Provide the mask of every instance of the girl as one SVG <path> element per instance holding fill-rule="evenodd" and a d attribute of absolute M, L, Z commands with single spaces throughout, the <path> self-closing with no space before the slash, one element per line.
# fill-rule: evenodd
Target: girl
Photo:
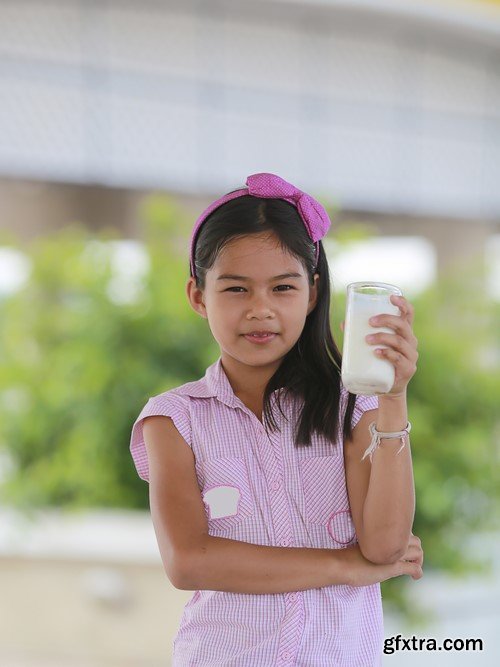
<path fill-rule="evenodd" d="M 416 369 L 417 341 L 412 331 L 413 307 L 403 298 L 392 297 L 402 316 L 380 315 L 370 324 L 394 328 L 395 334 L 375 333 L 373 342 L 390 346 L 381 353 L 395 365 L 396 379 L 390 393 L 378 396 L 351 395 L 340 382 L 341 355 L 330 330 L 330 278 L 321 240 L 331 223 L 320 203 L 275 174 L 259 173 L 247 177 L 247 187 L 230 192 L 211 204 L 198 219 L 192 233 L 187 294 L 191 307 L 206 320 L 221 352 L 203 377 L 150 398 L 133 425 L 130 449 L 139 477 L 149 482 L 151 514 L 165 571 L 175 588 L 196 591 L 186 605 L 173 646 L 173 666 L 279 666 L 369 667 L 381 664 L 383 625 L 380 582 L 403 574 L 421 578 L 423 555 L 419 539 L 411 534 L 414 512 L 414 485 L 408 434 L 406 387 Z M 400 439 L 407 445 L 395 451 Z"/>

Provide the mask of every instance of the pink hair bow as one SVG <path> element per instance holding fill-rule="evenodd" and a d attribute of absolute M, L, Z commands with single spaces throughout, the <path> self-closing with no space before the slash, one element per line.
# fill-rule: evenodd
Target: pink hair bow
<path fill-rule="evenodd" d="M 263 172 L 248 176 L 246 182 L 249 194 L 260 197 L 269 198 L 279 198 L 284 199 L 292 203 L 297 207 L 311 239 L 315 242 L 319 240 L 325 236 L 331 224 L 328 214 L 322 205 L 316 200 L 290 183 L 275 174 Z"/>
<path fill-rule="evenodd" d="M 232 199 L 249 194 L 256 197 L 284 199 L 295 206 L 298 210 L 309 236 L 315 244 L 316 252 L 315 256 L 317 265 L 319 257 L 319 246 L 318 241 L 325 236 L 331 224 L 328 214 L 322 205 L 312 197 L 280 177 L 272 173 L 262 172 L 248 176 L 246 182 L 247 187 L 229 192 L 210 204 L 202 213 L 197 220 L 192 230 L 190 246 L 190 263 L 191 275 L 195 277 L 194 254 L 197 234 L 202 224 L 212 211 Z"/>

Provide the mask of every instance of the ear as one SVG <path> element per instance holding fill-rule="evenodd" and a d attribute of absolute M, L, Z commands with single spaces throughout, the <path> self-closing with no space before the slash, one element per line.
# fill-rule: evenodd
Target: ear
<path fill-rule="evenodd" d="M 308 310 L 307 315 L 314 310 L 317 302 L 319 286 L 319 279 L 320 277 L 318 273 L 314 273 L 314 285 L 309 287 L 309 297 Z"/>
<path fill-rule="evenodd" d="M 202 290 L 196 286 L 195 278 L 192 275 L 188 280 L 186 284 L 186 292 L 188 300 L 193 310 L 203 317 L 203 318 L 208 319 L 206 309 L 204 302 L 204 294 Z"/>

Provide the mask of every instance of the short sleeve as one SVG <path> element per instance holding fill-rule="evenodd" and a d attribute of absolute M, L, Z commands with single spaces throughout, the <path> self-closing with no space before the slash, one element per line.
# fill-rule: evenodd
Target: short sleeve
<path fill-rule="evenodd" d="M 158 415 L 167 416 L 171 418 L 180 434 L 191 448 L 192 444 L 191 439 L 191 424 L 189 408 L 189 398 L 176 395 L 172 393 L 167 392 L 151 398 L 150 398 L 140 413 L 133 425 L 130 443 L 130 451 L 138 474 L 141 479 L 149 482 L 149 469 L 147 452 L 143 436 L 143 421 L 146 417 Z"/>
<path fill-rule="evenodd" d="M 374 409 L 378 409 L 379 405 L 379 399 L 378 395 L 373 395 L 369 396 L 363 395 L 357 395 L 355 405 L 353 411 L 351 423 L 352 423 L 352 428 L 354 428 L 361 418 L 364 412 L 370 410 Z"/>

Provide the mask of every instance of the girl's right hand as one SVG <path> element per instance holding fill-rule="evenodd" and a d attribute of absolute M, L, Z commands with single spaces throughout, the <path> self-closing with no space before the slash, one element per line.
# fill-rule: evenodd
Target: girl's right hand
<path fill-rule="evenodd" d="M 361 552 L 358 544 L 341 550 L 346 554 L 346 566 L 350 572 L 350 585 L 357 586 L 364 586 L 378 583 L 397 576 L 404 575 L 409 575 L 415 580 L 420 579 L 423 575 L 422 565 L 423 563 L 423 552 L 420 539 L 412 533 L 410 539 L 406 552 L 399 560 L 394 563 L 384 564 L 375 564 L 365 558 Z"/>

